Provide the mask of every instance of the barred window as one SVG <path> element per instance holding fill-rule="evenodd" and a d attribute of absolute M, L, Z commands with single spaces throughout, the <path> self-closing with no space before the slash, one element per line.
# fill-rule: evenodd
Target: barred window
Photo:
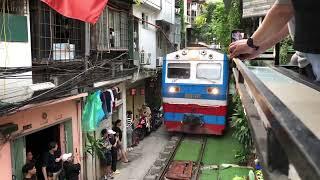
<path fill-rule="evenodd" d="M 99 51 L 118 50 L 128 50 L 128 14 L 127 12 L 119 11 L 114 10 L 108 7 L 107 6 L 101 15 L 96 27 L 98 43 L 97 42 L 97 47 Z"/>
<path fill-rule="evenodd" d="M 32 56 L 33 60 L 75 60 L 80 59 L 84 57 L 85 29 L 85 23 L 81 21 L 65 17 L 58 13 L 54 10 L 44 3 L 38 0 L 30 0 L 30 18 L 31 34 Z"/>
<path fill-rule="evenodd" d="M 25 0 L 0 0 L 0 12 L 3 13 L 19 15 L 23 15 L 27 14 L 27 1 Z"/>

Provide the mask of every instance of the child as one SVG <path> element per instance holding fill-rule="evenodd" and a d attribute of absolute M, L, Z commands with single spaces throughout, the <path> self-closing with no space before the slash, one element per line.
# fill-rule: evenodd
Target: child
<path fill-rule="evenodd" d="M 24 174 L 24 179 L 22 180 L 36 180 L 36 171 L 35 164 L 32 162 L 28 162 L 30 163 L 25 164 L 22 169 L 22 171 L 25 175 Z"/>

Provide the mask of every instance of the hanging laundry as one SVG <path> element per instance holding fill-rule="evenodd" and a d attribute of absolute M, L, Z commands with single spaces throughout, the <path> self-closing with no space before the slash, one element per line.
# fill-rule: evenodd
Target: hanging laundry
<path fill-rule="evenodd" d="M 95 131 L 95 130 L 97 126 L 103 118 L 104 118 L 105 114 L 102 108 L 102 103 L 100 98 L 101 90 L 97 91 L 88 96 L 83 112 L 82 121 L 82 127 L 83 131 Z"/>
<path fill-rule="evenodd" d="M 101 93 L 100 96 L 100 98 L 102 102 L 102 108 L 105 114 L 105 118 L 104 116 L 105 119 L 107 117 L 109 113 L 108 112 L 107 104 L 106 95 L 105 93 Z"/>
<path fill-rule="evenodd" d="M 112 114 L 112 110 L 113 98 L 114 100 L 113 96 L 112 91 L 107 90 L 104 94 L 105 94 L 106 102 L 106 106 L 108 114 L 110 115 Z"/>
<path fill-rule="evenodd" d="M 117 101 L 118 100 L 117 91 L 114 87 L 112 90 L 114 97 L 114 101 Z"/>

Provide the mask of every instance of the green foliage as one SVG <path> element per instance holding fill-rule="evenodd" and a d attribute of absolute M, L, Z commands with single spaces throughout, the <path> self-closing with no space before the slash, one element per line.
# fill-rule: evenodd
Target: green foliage
<path fill-rule="evenodd" d="M 244 176 L 245 177 L 236 176 L 231 180 L 245 180 L 248 179 Z"/>
<path fill-rule="evenodd" d="M 241 9 L 241 5 L 239 0 L 232 0 L 230 9 L 228 15 L 228 23 L 230 32 L 235 29 L 240 28 L 242 16 Z"/>
<path fill-rule="evenodd" d="M 100 158 L 104 158 L 104 152 L 103 139 L 96 139 L 92 134 L 91 136 L 88 132 L 87 134 L 88 144 L 87 144 L 85 149 L 87 153 L 88 153 L 92 156 L 96 156 L 96 155 Z"/>
<path fill-rule="evenodd" d="M 203 41 L 209 44 L 212 43 L 214 37 L 218 43 L 220 43 L 225 51 L 228 46 L 230 42 L 231 31 L 235 29 L 240 29 L 242 25 L 242 16 L 241 5 L 239 0 L 232 0 L 230 9 L 228 11 L 225 7 L 223 1 L 214 2 L 210 2 L 204 5 L 203 8 L 204 9 L 202 14 L 196 18 L 195 25 L 195 33 L 200 41 Z"/>
<path fill-rule="evenodd" d="M 284 39 L 281 43 L 280 52 L 280 64 L 288 64 L 290 61 L 289 57 L 288 52 L 293 49 L 293 43 L 292 39 L 288 36 L 288 37 Z"/>
<path fill-rule="evenodd" d="M 184 47 L 185 41 L 185 33 L 186 35 L 185 28 L 185 24 L 184 9 L 184 0 L 179 0 L 180 16 L 181 30 L 180 34 L 181 38 L 181 47 Z"/>
<path fill-rule="evenodd" d="M 134 2 L 138 5 L 140 5 L 142 2 L 142 0 L 134 0 Z"/>
<path fill-rule="evenodd" d="M 234 95 L 232 101 L 234 108 L 235 108 L 231 118 L 232 126 L 234 130 L 233 136 L 243 145 L 243 149 L 237 152 L 236 156 L 234 157 L 240 162 L 238 163 L 244 164 L 248 160 L 253 144 L 247 118 L 246 117 L 239 95 Z"/>

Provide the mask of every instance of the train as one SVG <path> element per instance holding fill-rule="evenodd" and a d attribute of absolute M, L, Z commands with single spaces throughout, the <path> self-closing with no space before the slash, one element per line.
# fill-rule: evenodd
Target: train
<path fill-rule="evenodd" d="M 164 124 L 167 131 L 172 132 L 177 132 L 193 134 L 203 134 L 222 135 L 226 127 L 227 121 L 226 117 L 227 113 L 228 96 L 229 62 L 226 54 L 207 47 L 187 47 L 187 48 L 170 53 L 163 58 L 162 79 L 162 101 L 164 120 Z"/>

